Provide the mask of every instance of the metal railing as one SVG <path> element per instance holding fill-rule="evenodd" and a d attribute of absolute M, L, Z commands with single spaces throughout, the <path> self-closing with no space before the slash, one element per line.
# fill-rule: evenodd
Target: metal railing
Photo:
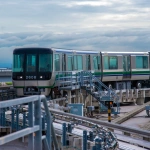
<path fill-rule="evenodd" d="M 37 96 L 33 96 L 22 98 L 14 99 L 0 102 L 0 110 L 10 107 L 20 105 L 27 103 L 28 103 L 28 113 L 29 111 L 28 120 L 28 127 L 15 132 L 9 134 L 5 136 L 0 137 L 0 145 L 3 145 L 7 143 L 17 139 L 28 135 L 28 149 L 31 150 L 42 150 L 42 140 L 44 141 L 45 145 L 45 147 L 49 150 L 51 149 L 51 133 L 52 135 L 51 126 L 51 115 L 48 109 L 46 98 L 44 95 L 35 95 Z M 46 117 L 47 129 L 46 134 L 47 135 L 42 137 L 42 126 L 41 109 L 41 102 L 42 100 L 45 109 Z M 2 119 L 1 117 L 0 120 Z"/>
<path fill-rule="evenodd" d="M 118 108 L 114 109 L 114 113 L 116 114 L 120 113 L 119 98 L 118 96 L 112 88 L 108 87 L 97 77 L 90 72 L 88 71 L 83 71 L 79 72 L 79 75 L 81 79 L 81 87 L 83 87 L 87 84 L 86 88 L 85 88 L 88 93 L 90 94 L 102 104 L 106 107 L 108 106 L 105 106 L 105 101 L 113 101 L 113 103 L 115 103 L 117 107 Z M 92 90 L 93 87 L 96 88 Z M 104 90 L 101 89 L 103 88 Z"/>
<path fill-rule="evenodd" d="M 61 90 L 70 90 L 77 89 L 81 88 L 84 89 L 96 99 L 104 106 L 107 108 L 105 105 L 105 101 L 113 101 L 116 105 L 118 107 L 114 108 L 113 109 L 113 113 L 116 114 L 120 113 L 119 98 L 118 96 L 113 89 L 106 86 L 99 78 L 94 75 L 89 71 L 81 71 L 74 73 L 70 71 L 71 72 L 65 71 L 61 72 L 58 72 L 56 79 L 58 83 L 58 89 Z M 94 89 L 91 88 L 95 87 L 94 88 Z"/>
<path fill-rule="evenodd" d="M 49 109 L 51 112 L 55 117 L 55 118 L 60 119 L 58 118 L 62 118 L 62 119 L 66 117 L 66 120 L 70 120 L 68 119 L 69 117 L 71 121 L 73 119 L 75 123 L 76 124 L 80 124 L 81 122 L 81 126 L 83 123 L 83 125 L 91 127 L 92 127 L 94 123 L 95 124 L 99 126 L 103 126 L 104 128 L 108 128 L 109 130 L 114 132 L 119 133 L 118 131 L 121 131 L 123 135 L 124 134 L 126 138 L 125 139 L 129 137 L 131 137 L 131 135 L 132 135 L 136 135 L 136 137 L 140 137 L 139 138 L 141 142 L 142 143 L 137 143 L 135 144 L 140 145 L 146 148 L 150 148 L 150 143 L 149 145 L 150 137 L 150 131 L 140 129 L 136 128 L 129 127 L 122 125 L 108 122 L 95 119 L 85 117 L 72 114 L 67 113 L 57 110 L 49 108 Z M 133 139 L 135 139 L 137 138 L 134 138 L 134 136 L 133 137 Z M 57 118 L 57 116 L 61 116 L 59 117 Z M 120 138 L 119 136 L 118 141 Z M 122 137 L 121 140 L 123 141 Z M 147 143 L 146 144 L 146 145 L 143 144 Z M 119 135 L 118 133 L 117 135 Z M 120 134 L 121 136 L 121 133 Z"/>

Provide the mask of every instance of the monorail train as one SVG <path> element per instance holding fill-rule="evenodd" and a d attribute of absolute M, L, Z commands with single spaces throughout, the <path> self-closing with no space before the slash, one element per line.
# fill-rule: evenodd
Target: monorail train
<path fill-rule="evenodd" d="M 49 95 L 57 86 L 56 80 L 55 80 L 57 73 L 63 71 L 78 72 L 82 70 L 86 71 L 90 71 L 95 74 L 98 78 L 100 78 L 103 83 L 107 85 L 111 84 L 113 89 L 119 90 L 123 89 L 144 88 L 150 88 L 150 64 L 149 66 L 150 53 L 146 52 L 109 52 L 91 51 L 71 50 L 52 48 L 18 48 L 13 51 L 13 72 L 12 74 L 13 84 L 17 91 L 18 96 L 22 96 L 26 93 L 31 89 L 36 91 L 40 90 L 42 94 Z"/>

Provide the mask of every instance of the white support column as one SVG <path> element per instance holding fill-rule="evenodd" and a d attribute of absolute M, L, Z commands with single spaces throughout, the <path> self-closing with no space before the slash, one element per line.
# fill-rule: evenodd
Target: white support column
<path fill-rule="evenodd" d="M 71 102 L 71 91 L 67 91 L 68 104 L 72 103 Z"/>

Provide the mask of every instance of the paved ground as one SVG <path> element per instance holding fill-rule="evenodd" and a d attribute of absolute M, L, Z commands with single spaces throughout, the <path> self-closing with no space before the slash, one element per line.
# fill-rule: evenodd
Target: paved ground
<path fill-rule="evenodd" d="M 122 125 L 125 125 L 131 127 L 140 128 L 146 130 L 150 130 L 150 117 L 148 117 L 145 110 L 140 113 L 136 115 L 130 119 L 122 123 Z M 119 115 L 124 115 L 122 114 L 132 110 L 136 108 L 138 106 L 134 106 L 135 105 L 131 106 L 122 106 L 121 109 L 121 114 Z"/>

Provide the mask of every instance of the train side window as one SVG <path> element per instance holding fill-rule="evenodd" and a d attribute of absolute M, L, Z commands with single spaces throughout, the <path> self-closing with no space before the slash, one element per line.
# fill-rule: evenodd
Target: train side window
<path fill-rule="evenodd" d="M 118 61 L 117 56 L 104 56 L 104 69 L 118 69 Z"/>
<path fill-rule="evenodd" d="M 118 61 L 116 56 L 110 56 L 109 59 L 109 69 L 118 69 Z"/>
<path fill-rule="evenodd" d="M 73 69 L 73 60 L 71 55 L 68 55 L 68 71 L 72 71 Z"/>
<path fill-rule="evenodd" d="M 60 58 L 59 54 L 55 54 L 54 58 L 55 70 L 56 71 L 60 71 Z"/>
<path fill-rule="evenodd" d="M 82 57 L 83 56 L 79 55 L 77 57 L 77 68 L 78 70 L 82 70 L 83 68 L 82 63 L 83 65 Z"/>
<path fill-rule="evenodd" d="M 148 67 L 148 57 L 146 56 L 136 56 L 136 69 L 147 69 Z"/>
<path fill-rule="evenodd" d="M 74 70 L 82 70 L 83 68 L 83 63 L 82 56 L 81 55 L 77 55 L 73 57 L 74 59 Z"/>
<path fill-rule="evenodd" d="M 74 70 L 77 70 L 77 56 L 73 56 L 74 66 Z"/>
<path fill-rule="evenodd" d="M 94 70 L 99 70 L 100 68 L 100 56 L 93 56 L 93 60 Z"/>
<path fill-rule="evenodd" d="M 109 69 L 109 67 L 108 56 L 104 56 L 104 69 Z"/>

